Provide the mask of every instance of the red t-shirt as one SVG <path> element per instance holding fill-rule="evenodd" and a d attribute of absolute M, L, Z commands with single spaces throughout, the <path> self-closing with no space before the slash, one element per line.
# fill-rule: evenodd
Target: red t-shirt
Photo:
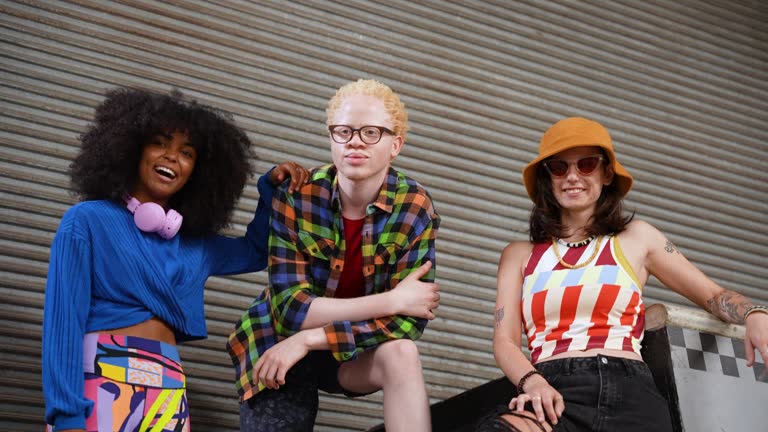
<path fill-rule="evenodd" d="M 363 272 L 362 245 L 362 231 L 365 219 L 354 220 L 343 218 L 344 228 L 344 233 L 346 245 L 344 265 L 334 297 L 337 298 L 354 298 L 363 296 L 365 292 L 365 282 Z"/>

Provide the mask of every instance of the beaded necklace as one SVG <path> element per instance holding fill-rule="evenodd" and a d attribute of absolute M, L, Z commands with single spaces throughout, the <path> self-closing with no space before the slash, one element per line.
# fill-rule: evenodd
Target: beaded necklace
<path fill-rule="evenodd" d="M 597 239 L 594 250 L 591 256 L 585 261 L 580 264 L 573 265 L 568 263 L 564 261 L 557 248 L 557 242 L 553 237 L 552 240 L 553 250 L 560 263 L 565 267 L 569 269 L 576 269 L 584 267 L 588 265 L 597 255 L 601 244 L 602 236 L 599 236 Z M 592 241 L 588 237 L 587 244 Z"/>
<path fill-rule="evenodd" d="M 567 247 L 571 248 L 575 248 L 582 247 L 587 245 L 595 239 L 596 237 L 595 235 L 591 235 L 585 239 L 577 242 L 567 242 L 559 238 L 557 240 L 559 243 Z"/>

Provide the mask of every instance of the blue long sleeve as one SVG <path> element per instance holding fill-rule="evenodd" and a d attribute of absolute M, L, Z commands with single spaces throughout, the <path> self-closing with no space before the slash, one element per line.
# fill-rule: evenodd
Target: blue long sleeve
<path fill-rule="evenodd" d="M 266 268 L 268 259 L 268 251 L 269 221 L 271 213 L 271 205 L 274 188 L 268 181 L 270 171 L 266 174 L 260 177 L 257 183 L 257 188 L 259 192 L 259 199 L 254 217 L 248 225 L 245 236 L 238 238 L 231 238 L 218 235 L 213 235 L 208 238 L 206 247 L 211 261 L 211 275 L 224 275 L 258 271 Z"/>
<path fill-rule="evenodd" d="M 93 407 L 93 402 L 83 397 L 84 389 L 82 360 L 83 354 L 83 340 L 89 308 L 91 285 L 91 248 L 86 234 L 77 228 L 74 212 L 69 212 L 62 220 L 59 230 L 52 244 L 45 299 L 45 318 L 43 322 L 42 368 L 46 409 L 45 417 L 49 424 L 56 422 L 57 428 L 64 429 L 85 428 L 85 419 L 90 413 Z"/>
<path fill-rule="evenodd" d="M 155 317 L 163 321 L 174 331 L 177 342 L 206 338 L 207 334 L 204 312 L 203 286 L 210 275 L 243 273 L 263 270 L 267 264 L 267 245 L 273 188 L 265 175 L 258 180 L 260 196 L 258 207 L 244 237 L 233 238 L 217 235 L 194 237 L 182 235 L 166 240 L 153 233 L 142 232 L 135 226 L 132 215 L 123 204 L 110 201 L 88 201 L 77 204 L 68 210 L 63 217 L 51 247 L 44 308 L 42 359 L 43 390 L 46 404 L 46 421 L 58 429 L 83 428 L 94 404 L 84 397 L 83 336 L 88 333 L 131 326 Z"/>

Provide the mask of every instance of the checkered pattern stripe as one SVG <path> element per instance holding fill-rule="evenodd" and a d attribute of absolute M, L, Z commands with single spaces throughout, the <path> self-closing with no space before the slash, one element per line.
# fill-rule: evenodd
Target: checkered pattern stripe
<path fill-rule="evenodd" d="M 755 351 L 756 361 L 751 368 L 746 366 L 746 355 L 744 343 L 742 340 L 700 332 L 695 330 L 668 326 L 667 328 L 672 352 L 673 367 L 699 370 L 768 384 L 768 372 L 760 354 Z"/>
<path fill-rule="evenodd" d="M 260 355 L 276 343 L 277 336 L 289 336 L 299 331 L 306 317 L 311 301 L 318 296 L 333 297 L 344 266 L 345 245 L 340 217 L 336 171 L 332 164 L 312 171 L 311 182 L 289 196 L 282 187 L 274 196 L 271 222 L 269 270 L 270 284 L 243 315 L 229 338 L 227 347 L 236 370 L 236 387 L 243 401 L 262 389 L 253 381 L 252 370 Z M 405 277 L 427 261 L 435 262 L 435 240 L 440 220 L 427 191 L 416 182 L 394 169 L 390 169 L 376 201 L 369 206 L 363 228 L 362 249 L 366 296 L 392 289 Z M 334 322 L 324 328 L 331 351 L 338 361 L 353 360 L 358 353 L 392 339 L 418 339 L 426 325 L 426 320 L 405 316 L 393 316 L 358 322 Z M 434 267 L 423 281 L 434 281 Z"/>

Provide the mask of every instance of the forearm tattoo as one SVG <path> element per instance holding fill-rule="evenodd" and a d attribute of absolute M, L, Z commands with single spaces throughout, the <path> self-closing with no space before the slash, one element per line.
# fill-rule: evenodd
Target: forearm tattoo
<path fill-rule="evenodd" d="M 674 253 L 681 253 L 679 249 L 669 240 L 667 240 L 665 246 L 666 253 L 667 252 L 671 254 Z"/>
<path fill-rule="evenodd" d="M 722 320 L 734 324 L 745 324 L 744 315 L 747 309 L 752 306 L 752 302 L 740 294 L 729 290 L 727 290 L 722 293 L 715 296 L 707 301 L 707 307 L 708 311 Z"/>
<path fill-rule="evenodd" d="M 495 327 L 498 328 L 501 326 L 501 322 L 504 316 L 504 307 L 500 307 L 502 308 L 497 309 L 494 314 L 495 320 Z"/>

